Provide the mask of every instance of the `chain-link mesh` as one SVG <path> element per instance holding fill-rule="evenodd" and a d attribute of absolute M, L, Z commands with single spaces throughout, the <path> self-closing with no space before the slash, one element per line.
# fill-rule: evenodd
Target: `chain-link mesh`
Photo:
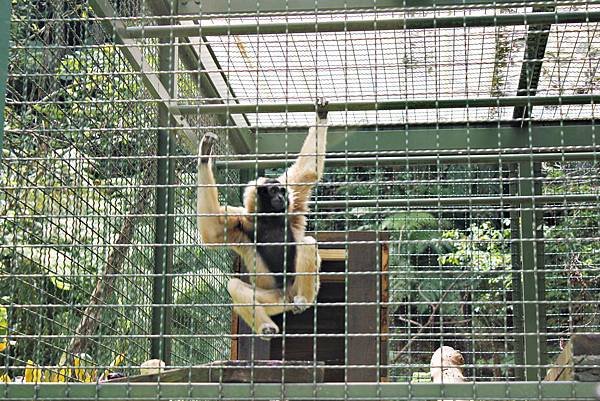
<path fill-rule="evenodd" d="M 363 0 L 320 2 L 267 2 L 171 0 L 29 0 L 12 2 L 10 35 L 0 186 L 0 380 L 5 398 L 30 399 L 442 399 L 594 399 L 600 363 L 600 172 L 596 123 L 600 93 L 600 4 L 595 1 L 476 1 L 402 2 Z M 298 212 L 284 211 L 285 236 L 260 237 L 261 208 L 248 207 L 239 215 L 245 184 L 262 176 L 277 179 L 296 158 L 315 121 L 316 98 L 329 100 L 327 154 L 310 151 L 306 159 L 326 156 L 325 169 L 308 202 L 306 235 L 316 238 L 321 261 L 317 299 L 296 300 L 291 278 L 279 288 L 259 288 L 266 249 L 299 249 L 305 238 L 291 231 Z M 201 212 L 196 201 L 211 185 L 198 183 L 198 141 L 209 131 L 219 136 L 213 159 L 220 209 Z M 232 300 L 233 274 L 250 283 L 243 303 Z M 268 331 L 256 324 L 263 304 L 274 317 Z M 301 182 L 282 182 L 293 203 Z M 443 346 L 445 355 L 436 363 L 436 350 Z M 243 306 L 252 309 L 244 324 Z M 292 266 L 282 259 L 287 277 Z"/>

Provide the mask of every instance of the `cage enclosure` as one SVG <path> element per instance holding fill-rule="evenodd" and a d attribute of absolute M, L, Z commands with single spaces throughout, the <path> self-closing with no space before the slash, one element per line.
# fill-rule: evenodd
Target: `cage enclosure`
<path fill-rule="evenodd" d="M 301 1 L 133 0 L 0 0 L 0 106 L 2 110 L 0 186 L 0 394 L 9 399 L 389 399 L 596 399 L 600 377 L 600 143 L 595 124 L 600 100 L 600 1 L 362 0 Z M 270 307 L 288 310 L 272 317 L 278 329 L 256 334 L 233 310 L 230 281 L 236 275 L 253 293 L 236 307 L 256 319 L 262 300 L 251 283 L 260 281 L 264 248 L 306 253 L 291 221 L 304 221 L 307 235 L 318 241 L 310 260 L 321 260 L 319 273 L 304 274 L 321 285 L 316 299 L 300 302 L 308 310 L 293 314 L 292 297 Z M 260 211 L 242 207 L 247 182 L 258 193 L 257 177 L 279 178 L 287 197 L 282 241 L 260 241 Z M 316 181 L 289 183 L 286 169 L 299 159 L 317 165 L 325 157 L 325 167 Z M 210 159 L 217 183 L 197 182 L 206 167 L 198 158 L 199 142 L 209 132 L 220 138 Z M 327 144 L 308 144 L 320 118 L 319 98 L 327 99 Z M 205 195 L 217 193 L 220 212 L 204 213 Z M 286 292 L 298 280 L 286 258 L 283 281 Z M 289 210 L 307 184 L 314 187 L 300 207 Z M 231 249 L 254 254 L 254 263 L 243 263 Z M 246 239 L 242 245 L 232 236 L 233 229 Z M 315 149 L 299 157 L 305 143 Z M 211 231 L 221 243 L 206 240 Z"/>

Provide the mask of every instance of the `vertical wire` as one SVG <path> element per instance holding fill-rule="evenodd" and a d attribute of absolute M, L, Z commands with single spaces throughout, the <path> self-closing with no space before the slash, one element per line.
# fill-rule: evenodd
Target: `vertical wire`
<path fill-rule="evenodd" d="M 375 349 L 376 355 L 375 366 L 375 370 L 377 386 L 376 389 L 377 398 L 381 398 L 381 387 L 380 385 L 381 373 L 381 291 L 380 284 L 383 272 L 380 260 L 381 247 L 380 238 L 380 218 L 382 214 L 380 210 L 379 201 L 381 195 L 379 164 L 379 136 L 378 83 L 379 79 L 378 68 L 378 38 L 377 21 L 378 15 L 377 0 L 374 0 L 374 70 L 375 70 L 373 87 L 374 91 L 375 111 L 375 177 L 376 196 L 375 209 L 377 213 L 375 229 L 375 242 L 374 244 L 376 257 L 373 275 L 375 278 L 375 293 L 376 299 L 372 301 L 376 304 L 375 331 L 371 337 L 376 343 Z M 380 42 L 383 57 L 383 44 Z"/>
<path fill-rule="evenodd" d="M 345 219 L 344 224 L 345 228 L 344 233 L 344 248 L 346 256 L 344 260 L 344 295 L 343 299 L 344 311 L 344 318 L 343 322 L 344 328 L 344 338 L 343 369 L 344 401 L 349 400 L 349 387 L 348 383 L 349 363 L 349 326 L 348 322 L 349 314 L 349 307 L 348 303 L 349 295 L 348 287 L 350 266 L 349 261 L 350 246 L 349 242 L 350 219 L 348 202 L 350 194 L 350 187 L 346 185 L 344 216 Z M 344 178 L 347 183 L 349 180 L 348 148 L 348 107 L 349 89 L 346 75 L 344 114 L 345 126 L 344 130 L 345 172 Z M 352 34 L 347 32 L 348 4 L 348 0 L 344 0 L 345 19 L 344 32 L 344 63 L 347 68 L 347 63 L 348 47 L 350 47 L 354 53 L 354 48 L 348 44 L 348 40 L 352 38 Z"/>
<path fill-rule="evenodd" d="M 472 393 L 477 397 L 475 384 L 476 376 L 476 371 L 474 364 L 477 347 L 475 332 L 473 305 L 473 301 L 474 286 L 472 280 L 468 286 L 470 293 L 465 301 L 465 308 L 460 315 L 464 317 L 469 313 L 470 325 L 469 323 L 471 338 L 470 344 L 467 338 L 461 342 L 460 351 L 470 353 L 470 358 L 467 358 L 467 367 L 471 373 Z M 464 86 L 465 96 L 468 100 L 471 96 L 471 91 L 469 85 L 469 64 L 471 47 L 470 38 L 470 31 L 467 27 L 465 22 L 467 14 L 471 13 L 467 10 L 463 10 L 463 23 L 462 30 L 463 34 L 464 56 L 463 62 L 465 71 Z M 471 166 L 471 128 L 470 123 L 471 119 L 469 103 L 467 102 L 464 115 L 466 123 L 467 153 L 467 166 Z M 469 218 L 473 214 L 472 203 L 469 202 Z M 483 58 L 480 63 L 483 64 Z M 469 349 L 465 350 L 466 346 Z M 482 37 L 482 43 L 484 42 Z M 464 268 L 468 268 L 466 265 Z"/>
<path fill-rule="evenodd" d="M 233 65 L 232 58 L 230 55 L 232 43 L 231 38 L 232 36 L 230 28 L 231 22 L 231 0 L 227 0 L 227 11 L 225 20 L 228 26 L 227 31 L 225 45 L 227 59 L 226 66 L 226 77 L 232 76 L 231 69 Z M 234 260 L 237 262 L 238 273 L 235 267 L 232 269 L 234 274 L 239 274 L 240 278 L 244 278 L 244 274 L 248 274 L 246 278 L 250 280 L 250 266 L 246 266 L 246 261 L 241 258 L 241 256 L 236 256 Z M 236 343 L 237 351 L 237 357 L 239 357 L 240 349 L 240 345 L 243 339 L 240 335 L 240 330 L 242 326 L 246 324 L 241 314 L 237 314 L 236 329 L 237 339 Z M 231 319 L 233 320 L 236 313 L 234 309 L 234 302 L 232 297 L 226 289 L 225 299 L 229 301 L 228 307 L 231 311 Z M 228 106 L 235 101 L 230 90 L 226 89 L 226 99 L 223 99 Z M 219 385 L 219 399 L 224 399 L 222 381 L 220 376 Z M 227 110 L 225 120 L 227 126 L 232 118 L 230 111 Z M 249 341 L 251 348 L 251 359 L 254 360 L 253 348 L 254 342 L 253 336 Z M 243 196 L 245 191 L 244 187 L 240 187 L 242 194 L 242 208 L 245 208 Z M 237 176 L 239 184 L 241 184 L 242 173 L 238 172 Z M 205 52 L 208 52 L 207 57 L 212 57 L 208 51 L 208 40 L 207 40 Z M 253 366 L 251 366 L 251 383 L 254 376 Z M 225 241 L 229 242 L 227 229 L 225 232 Z M 232 278 L 225 279 L 227 287 Z M 227 154 L 232 153 L 232 150 L 227 148 Z M 227 213 L 228 205 L 225 205 L 225 213 Z M 250 328 L 250 335 L 252 335 L 252 328 Z M 200 16 L 202 16 L 202 7 L 200 7 L 201 12 Z M 229 137 L 229 131 L 227 131 L 227 137 Z M 230 345 L 231 343 L 233 338 L 230 338 Z M 248 341 L 244 343 L 248 346 Z M 226 144 L 229 145 L 229 140 Z"/>
<path fill-rule="evenodd" d="M 319 338 L 318 325 L 318 314 L 319 310 L 318 305 L 318 300 L 319 290 L 316 290 L 315 297 L 312 301 L 313 312 L 312 325 L 312 345 L 311 349 L 312 355 L 312 366 L 313 370 L 312 375 L 312 392 L 314 398 L 317 394 L 317 367 L 319 362 L 317 356 L 317 347 Z M 319 183 L 318 182 L 312 196 L 315 196 L 315 221 L 314 225 L 315 233 L 315 239 L 318 239 L 318 235 L 320 228 L 319 221 L 319 207 L 318 203 L 319 195 L 318 187 Z M 312 282 L 315 287 L 319 279 L 318 276 L 322 267 L 322 260 L 321 262 L 321 266 L 316 266 L 316 270 L 312 279 Z M 318 5 L 317 0 L 315 0 L 315 29 L 318 16 Z M 319 256 L 319 250 L 318 245 L 315 248 L 315 261 L 317 261 Z M 317 100 L 319 97 L 319 86 L 317 81 L 315 92 Z M 316 39 L 316 58 L 318 55 L 318 39 Z M 321 157 L 325 158 L 325 155 L 320 155 L 316 154 L 315 156 L 318 164 L 318 158 Z M 328 369 L 324 368 L 323 377 L 325 378 Z M 314 148 L 318 151 L 318 143 L 316 143 Z M 316 71 L 315 78 L 318 78 L 318 71 Z M 315 138 L 318 142 L 318 133 Z M 315 38 L 317 38 L 318 33 L 315 33 Z M 322 180 L 325 174 L 324 170 L 323 175 Z M 317 131 L 320 127 L 316 127 Z M 299 65 L 301 68 L 301 63 Z M 309 117 L 309 122 L 311 121 Z"/>
<path fill-rule="evenodd" d="M 498 174 L 499 186 L 498 190 L 499 196 L 499 202 L 498 213 L 501 220 L 500 225 L 501 232 L 504 233 L 504 212 L 505 207 L 511 208 L 512 204 L 504 205 L 504 167 L 502 159 L 502 144 L 501 125 L 499 121 L 496 126 L 496 139 L 498 162 Z M 502 297 L 505 304 L 505 312 L 503 320 L 505 329 L 503 342 L 504 354 L 505 361 L 509 352 L 508 347 L 508 322 L 508 318 L 509 304 L 506 298 L 507 291 L 503 291 Z M 473 375 L 472 379 L 473 385 L 473 390 L 475 395 L 475 381 L 477 377 L 476 373 L 478 370 L 475 364 L 476 360 L 475 345 L 474 349 L 472 361 L 473 365 L 472 371 Z M 500 241 L 501 252 L 504 252 L 506 245 L 506 238 L 502 234 Z M 501 274 L 505 275 L 510 273 L 505 270 L 510 268 L 504 264 L 502 267 L 503 270 Z M 505 391 L 505 397 L 509 398 L 509 388 L 507 384 Z M 475 344 L 474 335 L 474 328 L 472 324 L 472 329 L 473 343 Z M 474 310 L 471 308 L 472 321 L 474 321 Z M 507 370 L 505 381 L 508 382 L 508 367 Z M 512 238 L 509 238 L 509 248 L 510 250 Z M 514 291 L 516 290 L 512 284 L 510 290 Z M 510 342 L 514 343 L 514 340 Z"/>
<path fill-rule="evenodd" d="M 201 86 L 201 78 L 203 71 L 207 69 L 201 62 L 202 58 L 203 45 L 202 26 L 204 11 L 202 2 L 198 6 L 198 23 L 193 22 L 197 27 L 199 40 L 196 73 L 198 77 L 198 83 L 196 89 L 197 97 L 204 97 Z M 196 121 L 197 126 L 195 131 L 198 144 L 199 145 L 203 137 L 208 131 L 203 131 L 201 127 L 202 121 L 200 117 L 200 106 L 201 102 L 196 102 L 196 113 L 199 117 Z M 188 398 L 191 398 L 193 393 L 192 382 L 192 365 L 194 362 L 191 358 L 189 361 L 190 369 L 187 378 L 187 394 Z M 219 387 L 218 400 L 223 400 L 223 370 L 220 370 L 218 385 Z M 229 104 L 229 91 L 227 91 L 227 99 L 221 99 Z M 224 237 L 224 241 L 228 243 L 227 236 L 227 230 L 225 230 Z M 238 333 L 240 324 L 238 323 L 235 329 Z M 231 320 L 234 321 L 233 311 L 232 309 L 231 314 Z M 228 71 L 229 69 L 229 61 L 225 64 Z M 233 341 L 233 337 L 229 337 L 230 345 Z M 225 117 L 225 121 L 228 121 L 229 112 Z M 197 161 L 196 162 L 196 168 L 200 168 Z M 228 42 L 225 49 L 229 50 Z M 207 71 L 203 72 L 208 76 L 210 76 Z M 200 145 L 198 147 L 198 153 L 200 153 Z M 200 191 L 200 188 L 196 187 L 196 191 Z M 227 35 L 227 40 L 229 40 L 229 32 Z M 213 168 L 216 166 L 213 160 Z M 200 227 L 196 227 L 199 233 Z M 208 123 L 209 119 L 207 117 L 206 122 Z M 199 210 L 195 209 L 197 215 L 198 211 Z M 192 350 L 189 348 L 190 355 Z M 197 217 L 195 221 L 199 221 Z M 216 118 L 214 123 L 217 123 Z"/>
<path fill-rule="evenodd" d="M 282 367 L 280 389 L 281 399 L 285 399 L 286 395 L 285 382 L 286 364 L 288 360 L 287 355 L 287 318 L 288 314 L 286 306 L 288 301 L 287 296 L 288 274 L 295 267 L 287 265 L 288 257 L 287 259 L 288 245 L 289 207 L 286 200 L 286 208 L 284 218 L 284 253 L 283 258 L 284 264 L 283 275 L 283 308 L 281 328 L 281 352 L 284 363 Z M 290 37 L 288 28 L 289 0 L 285 0 L 286 13 L 285 18 L 286 26 L 284 55 L 285 53 L 285 77 L 283 83 L 284 96 L 286 107 L 284 114 L 285 118 L 284 139 L 284 148 L 283 153 L 287 164 L 289 157 L 289 126 L 288 122 L 289 114 L 288 110 L 289 98 L 289 90 L 288 83 L 290 79 L 289 72 L 290 72 L 289 55 L 289 43 Z M 284 173 L 286 175 L 285 179 L 286 196 L 289 192 L 288 178 L 287 173 L 287 168 Z M 294 238 L 294 242 L 293 246 L 297 249 L 300 238 Z M 297 280 L 299 276 L 292 276 L 292 280 Z M 292 274 L 298 273 L 297 268 Z"/>
<path fill-rule="evenodd" d="M 256 60 L 257 58 L 255 105 L 255 119 L 257 127 L 255 135 L 255 153 L 254 162 L 255 160 L 254 203 L 255 207 L 253 219 L 254 240 L 253 249 L 253 259 L 254 269 L 251 275 L 253 279 L 252 294 L 252 300 L 253 324 L 256 328 L 257 316 L 256 308 L 257 306 L 256 287 L 258 255 L 258 251 L 257 247 L 258 241 L 258 178 L 259 169 L 258 169 L 259 129 L 259 117 L 258 110 L 260 95 L 260 73 L 258 65 L 258 61 L 260 58 L 260 45 L 261 45 L 259 33 L 260 33 L 260 0 L 256 0 L 256 10 L 255 17 L 257 25 L 256 32 Z M 258 339 L 256 331 L 251 329 L 252 333 L 251 342 L 251 394 L 252 400 L 256 400 L 256 386 L 255 377 L 256 373 L 255 358 L 255 346 Z"/>
<path fill-rule="evenodd" d="M 404 270 L 403 278 L 408 278 L 408 297 L 400 299 L 395 299 L 395 303 L 407 299 L 406 312 L 408 333 L 400 338 L 406 341 L 408 347 L 404 347 L 409 357 L 402 359 L 402 355 L 403 349 L 395 349 L 398 353 L 394 360 L 405 361 L 400 363 L 400 372 L 409 372 L 412 376 L 412 371 L 409 371 L 403 364 L 412 363 L 412 343 L 411 338 L 413 294 L 411 290 L 413 283 L 412 277 L 413 277 L 409 251 L 409 245 L 402 235 L 406 228 L 401 228 L 398 240 L 397 249 L 399 256 L 400 264 L 404 262 L 406 266 L 398 266 L 399 271 Z M 410 178 L 411 172 L 409 160 L 410 145 L 409 116 L 408 103 L 409 97 L 408 92 L 408 79 L 409 63 L 413 63 L 411 40 L 411 31 L 407 30 L 407 13 L 406 9 L 407 5 L 406 0 L 403 0 L 402 6 L 403 8 L 402 16 L 403 28 L 404 76 L 405 90 L 404 98 L 406 101 L 404 109 L 404 143 L 406 159 L 404 167 L 406 172 L 405 177 Z M 410 219 L 411 212 L 410 197 L 411 188 L 407 183 L 406 193 L 407 205 L 405 219 Z M 408 379 L 408 386 L 409 400 L 413 398 L 412 377 Z M 414 87 L 414 77 L 413 75 L 411 81 Z M 410 44 L 407 49 L 407 42 Z M 406 255 L 401 254 L 406 251 Z M 399 304 L 396 308 L 400 309 Z M 404 260 L 402 261 L 402 256 L 404 256 Z"/>
<path fill-rule="evenodd" d="M 232 148 L 230 139 L 233 128 L 231 125 L 234 124 L 232 116 L 228 106 L 236 100 L 232 98 L 228 83 L 225 92 L 225 99 L 220 99 L 227 103 L 227 108 L 226 113 L 223 119 L 224 128 L 220 129 L 226 139 L 222 148 L 224 153 L 229 156 L 236 152 Z M 232 179 L 230 175 L 230 171 L 229 158 L 225 163 L 223 175 L 227 186 L 225 188 L 226 192 L 225 203 L 225 217 L 227 220 L 227 212 L 230 204 L 231 188 L 228 186 L 232 185 Z M 245 267 L 240 256 L 235 256 L 234 258 L 230 257 L 226 259 L 228 262 L 237 261 L 240 267 L 240 273 L 243 273 Z M 220 370 L 219 387 L 219 397 L 223 399 L 222 375 L 224 374 L 224 370 Z M 230 29 L 228 23 L 228 31 L 226 36 L 228 57 L 229 54 L 231 35 Z M 226 65 L 227 70 L 226 77 L 229 77 L 232 63 L 229 56 Z M 230 0 L 228 0 L 227 6 L 228 8 L 227 17 L 227 21 L 230 22 Z M 239 330 L 242 319 L 241 316 L 238 316 L 238 323 L 236 329 L 239 335 Z M 239 185 L 240 183 L 241 175 L 238 170 L 236 177 Z M 232 346 L 233 336 L 228 337 L 230 349 Z M 226 297 L 233 305 L 233 300 L 228 293 Z M 200 19 L 202 16 L 202 7 L 203 3 L 201 1 L 200 6 Z M 234 311 L 232 306 L 231 311 L 231 318 L 233 322 Z M 228 238 L 229 234 L 227 232 L 225 236 L 225 241 L 229 242 Z M 239 198 L 239 186 L 235 196 Z M 215 125 L 218 125 L 218 119 L 215 117 Z M 217 90 L 217 96 L 222 97 Z M 210 53 L 207 57 L 213 57 Z M 235 267 L 230 269 L 235 271 Z M 209 45 L 207 42 L 207 51 Z M 239 344 L 239 336 L 238 341 L 236 344 Z M 222 64 L 220 68 L 222 69 Z"/>
<path fill-rule="evenodd" d="M 593 148 L 593 164 L 598 171 L 599 162 L 597 153 L 598 145 L 596 141 L 596 125 L 595 127 L 596 117 L 595 113 L 598 106 L 592 99 L 590 112 L 591 116 L 592 144 Z M 590 31 L 592 26 L 589 20 L 589 7 L 586 3 L 585 9 L 586 13 L 586 25 L 588 29 L 587 34 L 588 38 L 590 38 Z M 596 189 L 596 212 L 599 210 L 598 205 L 600 205 L 600 192 Z M 592 35 L 592 39 L 588 39 L 591 48 L 593 38 L 596 34 L 600 24 L 596 24 Z M 571 396 L 574 398 L 576 390 L 575 389 L 575 384 L 573 381 L 571 389 Z M 596 394 L 597 398 L 600 398 L 600 384 L 596 386 Z M 592 60 L 592 56 L 588 50 L 587 54 L 590 65 Z M 596 66 L 596 72 L 600 67 L 600 61 L 597 61 Z M 592 266 L 589 271 L 593 271 Z M 597 299 L 596 304 L 600 304 Z M 597 176 L 595 180 L 599 180 Z M 597 325 L 599 324 L 597 319 Z M 598 313 L 596 309 L 596 314 Z M 596 326 L 597 330 L 598 326 Z"/>

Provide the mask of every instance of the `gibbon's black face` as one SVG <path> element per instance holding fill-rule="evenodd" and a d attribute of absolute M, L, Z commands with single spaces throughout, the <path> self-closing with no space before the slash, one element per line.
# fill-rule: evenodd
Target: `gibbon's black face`
<path fill-rule="evenodd" d="M 275 179 L 270 179 L 265 181 L 265 183 L 258 187 L 258 212 L 265 213 L 284 213 L 287 207 L 287 192 L 285 187 L 283 187 L 279 181 Z"/>

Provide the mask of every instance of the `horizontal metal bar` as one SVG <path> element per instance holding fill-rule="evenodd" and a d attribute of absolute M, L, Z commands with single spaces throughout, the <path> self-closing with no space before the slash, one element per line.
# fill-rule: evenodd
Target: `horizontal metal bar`
<path fill-rule="evenodd" d="M 581 95 L 546 96 L 529 97 L 525 96 L 494 97 L 480 98 L 430 99 L 408 99 L 373 101 L 330 102 L 328 106 L 329 112 L 344 111 L 395 110 L 455 108 L 478 107 L 501 107 L 557 105 L 573 105 L 600 103 L 600 94 L 583 94 Z M 225 104 L 172 105 L 183 114 L 213 114 L 272 113 L 297 112 L 315 112 L 315 103 L 231 103 Z"/>
<path fill-rule="evenodd" d="M 523 196 L 477 196 L 417 198 L 369 199 L 347 199 L 310 201 L 311 206 L 321 209 L 327 209 L 359 207 L 407 207 L 467 205 L 479 206 L 482 205 L 541 205 L 549 203 L 562 204 L 589 202 L 600 202 L 600 193 L 598 194 L 575 194 L 553 195 Z"/>
<path fill-rule="evenodd" d="M 211 399 L 264 400 L 285 398 L 294 400 L 309 399 L 366 399 L 374 400 L 389 399 L 464 399 L 542 399 L 546 398 L 559 399 L 596 399 L 599 383 L 588 382 L 481 382 L 454 384 L 412 383 L 313 383 L 300 384 L 268 383 L 246 384 L 214 383 L 125 383 L 112 384 L 80 383 L 58 383 L 20 384 L 8 383 L 2 386 L 4 397 L 8 399 L 64 400 L 71 399 L 107 400 L 112 399 L 158 400 L 181 399 Z"/>
<path fill-rule="evenodd" d="M 480 154 L 472 155 L 468 154 L 454 155 L 398 156 L 381 156 L 377 155 L 345 158 L 341 157 L 326 158 L 326 167 L 348 167 L 371 166 L 377 165 L 382 166 L 426 164 L 434 164 L 438 162 L 446 164 L 451 163 L 465 164 L 470 163 L 492 163 L 526 161 L 553 161 L 600 160 L 600 151 L 598 152 L 570 152 L 534 153 L 530 154 L 524 153 L 518 154 Z M 279 158 L 252 160 L 217 160 L 216 165 L 221 168 L 225 167 L 233 169 L 257 168 L 261 169 L 282 167 L 293 163 L 295 155 L 291 155 L 287 159 Z"/>
<path fill-rule="evenodd" d="M 541 5 L 545 4 L 554 5 L 560 5 L 561 1 L 525 0 L 504 0 L 491 3 L 489 0 L 404 0 L 400 2 L 396 0 L 325 0 L 303 1 L 262 0 L 258 2 L 253 2 L 246 0 L 205 0 L 201 1 L 178 0 L 178 13 L 183 14 L 201 15 L 212 14 L 226 14 L 255 13 L 306 12 L 312 13 L 335 10 L 342 12 L 355 10 L 374 11 L 403 8 L 428 9 L 446 7 L 463 7 L 483 6 L 487 8 L 492 7 L 501 7 L 530 4 Z M 587 0 L 585 4 L 595 3 L 595 0 Z"/>
<path fill-rule="evenodd" d="M 350 20 L 333 20 L 325 21 L 317 19 L 311 21 L 293 22 L 277 22 L 207 25 L 201 25 L 205 21 L 200 19 L 200 24 L 196 25 L 131 26 L 125 29 L 124 34 L 131 38 L 156 38 L 243 35 L 266 34 L 286 34 L 319 32 L 323 33 L 333 32 L 372 31 L 412 29 L 453 28 L 523 25 L 581 23 L 600 21 L 600 11 L 574 11 L 572 12 L 555 12 L 476 15 L 441 17 L 393 18 Z"/>
<path fill-rule="evenodd" d="M 449 128 L 419 127 L 404 129 L 359 130 L 329 129 L 327 148 L 327 152 L 374 152 L 381 156 L 386 152 L 418 152 L 456 154 L 464 156 L 466 161 L 469 152 L 496 152 L 529 153 L 539 151 L 547 152 L 594 151 L 600 144 L 600 139 L 593 123 L 579 124 L 574 123 L 559 125 L 536 125 L 521 127 L 502 126 Z M 258 130 L 258 153 L 262 154 L 287 152 L 293 154 L 299 151 L 306 136 L 306 131 L 265 132 Z"/>

